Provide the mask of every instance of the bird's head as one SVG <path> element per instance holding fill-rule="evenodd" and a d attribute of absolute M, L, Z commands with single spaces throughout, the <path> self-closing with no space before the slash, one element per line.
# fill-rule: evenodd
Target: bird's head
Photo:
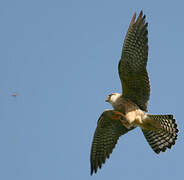
<path fill-rule="evenodd" d="M 115 104 L 117 100 L 121 95 L 120 93 L 113 93 L 109 95 L 108 96 L 106 100 L 106 102 L 108 102 L 113 105 Z"/>

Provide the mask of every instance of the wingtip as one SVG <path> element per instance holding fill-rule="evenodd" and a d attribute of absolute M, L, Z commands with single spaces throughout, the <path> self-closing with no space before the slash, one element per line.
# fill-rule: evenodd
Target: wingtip
<path fill-rule="evenodd" d="M 91 176 L 95 173 L 96 175 L 98 167 L 97 169 L 93 168 L 91 168 L 90 176 L 91 174 Z"/>
<path fill-rule="evenodd" d="M 135 11 L 133 17 L 137 18 L 136 17 L 136 13 Z"/>
<path fill-rule="evenodd" d="M 90 175 L 92 176 L 95 170 L 93 167 L 92 163 L 91 166 L 91 170 Z"/>
<path fill-rule="evenodd" d="M 135 12 L 132 18 L 130 25 L 130 27 L 135 23 L 136 17 L 136 12 Z"/>
<path fill-rule="evenodd" d="M 141 17 L 143 14 L 143 10 L 141 10 L 140 13 Z"/>
<path fill-rule="evenodd" d="M 137 21 L 140 21 L 141 19 L 145 20 L 146 19 L 146 15 L 143 15 L 143 10 L 141 10 L 138 17 L 137 17 Z M 137 16 L 136 13 L 137 12 L 135 12 L 131 21 L 130 27 L 131 26 L 135 23 L 136 19 L 136 15 Z"/>
<path fill-rule="evenodd" d="M 143 18 L 144 20 L 145 16 L 145 14 L 143 17 L 143 11 L 141 10 L 139 15 L 137 19 L 142 19 Z"/>
<path fill-rule="evenodd" d="M 93 173 L 93 170 L 91 170 L 90 174 L 92 177 Z"/>
<path fill-rule="evenodd" d="M 136 11 L 133 16 L 132 21 L 135 22 L 136 16 L 137 16 Z"/>

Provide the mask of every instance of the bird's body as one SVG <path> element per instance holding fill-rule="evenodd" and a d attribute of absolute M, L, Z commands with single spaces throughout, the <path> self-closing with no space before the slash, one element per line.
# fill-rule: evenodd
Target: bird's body
<path fill-rule="evenodd" d="M 126 98 L 121 94 L 117 93 L 114 93 L 110 95 L 106 101 L 107 102 L 111 103 L 115 111 L 123 112 L 121 113 L 125 116 L 126 122 L 124 121 L 121 122 L 128 128 L 135 127 L 142 124 L 142 120 L 146 118 L 146 113 L 141 110 L 137 105 L 130 100 Z"/>
<path fill-rule="evenodd" d="M 161 151 L 165 152 L 167 148 L 171 148 L 173 144 L 174 145 L 177 138 L 178 128 L 173 115 L 154 115 L 148 114 L 148 103 L 150 96 L 150 84 L 149 77 L 147 71 L 148 49 L 148 31 L 147 29 L 148 23 L 145 22 L 145 17 L 141 11 L 136 21 L 136 14 L 134 14 L 124 41 L 122 56 L 121 57 L 118 68 L 120 78 L 122 86 L 123 93 L 114 93 L 110 94 L 106 100 L 108 102 L 113 106 L 114 110 L 107 110 L 103 112 L 98 121 L 97 127 L 94 136 L 91 151 L 91 174 L 96 173 L 98 168 L 101 168 L 103 163 L 105 163 L 106 158 L 108 158 L 112 152 L 120 136 L 121 136 L 134 129 L 139 126 L 142 130 L 145 137 L 151 147 L 158 155 Z"/>

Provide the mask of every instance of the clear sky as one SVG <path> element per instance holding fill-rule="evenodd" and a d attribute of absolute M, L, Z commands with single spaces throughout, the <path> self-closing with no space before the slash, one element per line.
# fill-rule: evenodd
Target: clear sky
<path fill-rule="evenodd" d="M 89 179 L 100 180 L 124 179 L 129 180 L 135 179 L 164 180 L 183 179 L 183 156 L 184 144 L 183 125 L 184 59 L 183 54 L 184 48 L 183 44 L 184 40 L 183 1 L 153 1 L 119 0 L 115 1 L 99 0 L 51 0 L 1 0 L 0 5 L 0 118 L 0 179 L 5 180 L 85 180 Z M 121 88 L 117 68 L 125 35 L 134 12 L 139 13 L 141 9 L 146 14 L 149 25 L 149 57 L 148 68 L 152 88 L 149 109 L 150 113 L 159 114 L 174 113 L 180 130 L 179 138 L 173 149 L 159 155 L 155 154 L 149 146 L 139 128 L 121 137 L 110 158 L 103 167 L 96 175 L 90 177 L 90 148 L 98 117 L 106 109 L 111 109 L 110 104 L 105 103 L 106 96 L 113 92 L 121 92 Z M 12 93 L 17 93 L 17 97 L 13 97 Z"/>

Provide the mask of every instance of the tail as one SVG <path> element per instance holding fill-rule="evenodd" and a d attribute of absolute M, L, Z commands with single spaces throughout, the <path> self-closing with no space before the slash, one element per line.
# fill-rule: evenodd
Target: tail
<path fill-rule="evenodd" d="M 156 153 L 158 154 L 162 151 L 163 152 L 165 152 L 168 147 L 169 149 L 174 145 L 177 138 L 178 128 L 177 130 L 177 125 L 173 116 L 174 115 L 148 115 L 148 118 L 153 122 L 155 122 L 155 124 L 160 124 L 160 128 L 154 130 L 142 129 L 144 135 L 149 144 Z"/>

